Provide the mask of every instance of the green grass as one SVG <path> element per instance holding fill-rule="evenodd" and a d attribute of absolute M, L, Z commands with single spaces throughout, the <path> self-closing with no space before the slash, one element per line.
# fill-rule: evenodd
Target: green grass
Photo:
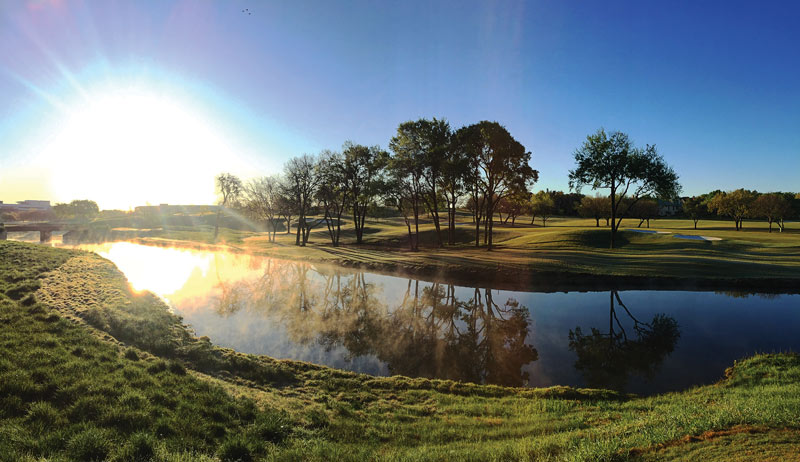
<path fill-rule="evenodd" d="M 5 241 L 0 244 L 0 411 L 0 461 L 149 460 L 167 461 L 220 460 L 541 460 L 565 461 L 690 459 L 697 460 L 746 460 L 755 453 L 771 460 L 782 460 L 800 452 L 800 357 L 793 354 L 760 355 L 736 363 L 718 384 L 643 399 L 608 391 L 567 388 L 523 389 L 401 377 L 376 378 L 310 364 L 246 355 L 215 347 L 205 339 L 197 339 L 152 295 L 134 293 L 111 263 L 87 253 Z"/>
<path fill-rule="evenodd" d="M 771 234 L 765 221 L 745 221 L 743 230 L 737 232 L 731 220 L 701 220 L 696 231 L 691 220 L 670 218 L 651 220 L 651 229 L 674 233 L 703 235 L 722 238 L 713 242 L 682 240 L 666 235 L 651 235 L 621 231 L 618 235 L 617 249 L 609 249 L 610 232 L 608 227 L 597 228 L 594 219 L 556 217 L 548 220 L 547 227 L 541 227 L 541 219 L 531 226 L 529 217 L 520 217 L 514 226 L 496 223 L 494 238 L 496 249 L 492 252 L 474 246 L 474 228 L 467 213 L 458 216 L 455 245 L 437 248 L 435 231 L 430 219 L 424 218 L 420 227 L 420 252 L 407 251 L 407 229 L 401 218 L 368 219 L 363 245 L 355 245 L 355 234 L 350 220 L 345 217 L 340 247 L 331 247 L 325 225 L 313 229 L 308 247 L 296 247 L 294 233 L 279 232 L 275 243 L 269 242 L 265 233 L 254 232 L 255 227 L 233 217 L 224 218 L 219 237 L 214 238 L 214 228 L 207 219 L 194 219 L 179 227 L 166 218 L 158 229 L 115 231 L 116 239 L 136 239 L 150 245 L 177 245 L 203 247 L 222 245 L 230 249 L 287 258 L 363 267 L 386 272 L 404 272 L 421 276 L 441 276 L 467 283 L 483 280 L 489 275 L 495 275 L 496 282 L 512 281 L 512 285 L 523 285 L 556 279 L 559 283 L 606 278 L 606 286 L 615 282 L 611 279 L 622 276 L 649 286 L 653 279 L 674 280 L 672 284 L 691 283 L 710 283 L 718 288 L 748 286 L 753 289 L 763 286 L 784 290 L 800 278 L 800 222 L 788 222 L 782 234 L 775 225 Z M 626 219 L 620 228 L 638 228 L 639 219 Z M 226 223 L 242 229 L 227 229 Z"/>
<path fill-rule="evenodd" d="M 217 243 L 232 249 L 283 258 L 332 263 L 388 272 L 403 272 L 420 276 L 440 276 L 464 283 L 484 281 L 493 275 L 496 282 L 511 281 L 513 285 L 529 286 L 538 282 L 577 282 L 578 286 L 586 278 L 603 279 L 611 285 L 620 276 L 650 285 L 655 280 L 673 280 L 673 285 L 687 283 L 711 283 L 717 286 L 741 287 L 743 283 L 751 288 L 788 288 L 800 278 L 800 222 L 787 223 L 786 231 L 768 233 L 766 222 L 747 222 L 743 231 L 735 231 L 731 221 L 701 221 L 697 231 L 690 220 L 672 219 L 651 220 L 651 229 L 674 233 L 705 235 L 723 239 L 710 242 L 677 239 L 669 235 L 653 235 L 620 231 L 617 249 L 609 249 L 610 231 L 606 227 L 596 228 L 594 220 L 563 218 L 552 218 L 546 227 L 530 225 L 529 219 L 519 219 L 516 226 L 495 225 L 495 251 L 474 247 L 474 230 L 467 217 L 461 217 L 455 246 L 436 247 L 433 227 L 428 220 L 421 227 L 421 252 L 411 252 L 406 249 L 407 238 L 405 226 L 398 218 L 369 222 L 364 245 L 356 245 L 351 227 L 345 223 L 341 247 L 331 247 L 324 227 L 316 228 L 307 247 L 294 246 L 294 234 L 279 233 L 276 243 L 269 242 L 265 234 L 227 229 Z M 156 238 L 143 238 L 145 244 L 196 246 L 214 244 L 212 228 L 173 229 L 167 228 Z M 625 220 L 621 228 L 636 228 L 639 220 Z"/>

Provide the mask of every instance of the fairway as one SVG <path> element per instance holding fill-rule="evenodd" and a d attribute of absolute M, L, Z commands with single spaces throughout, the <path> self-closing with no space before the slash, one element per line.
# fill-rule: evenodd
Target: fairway
<path fill-rule="evenodd" d="M 800 222 L 787 222 L 785 231 L 768 233 L 767 222 L 747 221 L 742 231 L 736 231 L 731 221 L 701 221 L 696 231 L 690 219 L 652 219 L 650 228 L 637 228 L 639 220 L 623 219 L 616 249 L 609 249 L 610 231 L 608 227 L 596 227 L 594 219 L 550 218 L 546 227 L 530 223 L 530 217 L 519 217 L 515 226 L 495 224 L 495 250 L 487 251 L 480 237 L 481 247 L 475 247 L 475 228 L 467 217 L 462 216 L 456 224 L 456 245 L 437 248 L 433 225 L 428 221 L 420 226 L 420 251 L 408 251 L 408 234 L 401 219 L 391 218 L 367 221 L 363 244 L 357 245 L 349 223 L 344 223 L 340 247 L 331 246 L 324 226 L 313 229 L 308 245 L 303 247 L 294 246 L 296 235 L 278 232 L 276 242 L 269 242 L 265 234 L 244 231 L 224 230 L 218 243 L 232 249 L 283 258 L 324 262 L 367 268 L 375 271 L 394 272 L 429 277 L 445 276 L 458 278 L 461 282 L 477 284 L 486 279 L 507 280 L 510 287 L 542 283 L 536 289 L 547 290 L 547 284 L 572 284 L 572 288 L 604 282 L 603 278 L 617 277 L 615 284 L 678 286 L 741 287 L 781 290 L 791 289 L 800 277 Z M 138 242 L 154 245 L 213 245 L 213 229 L 206 227 L 183 228 L 167 227 L 157 233 L 157 237 L 139 238 Z M 720 240 L 678 239 L 674 235 L 706 236 Z M 623 229 L 636 229 L 655 233 L 630 232 Z"/>

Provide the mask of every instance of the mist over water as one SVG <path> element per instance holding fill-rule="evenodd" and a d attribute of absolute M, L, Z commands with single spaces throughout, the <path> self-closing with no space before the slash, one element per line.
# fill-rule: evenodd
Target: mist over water
<path fill-rule="evenodd" d="M 137 290 L 150 290 L 164 299 L 200 336 L 207 336 L 216 344 L 248 353 L 305 361 L 376 375 L 396 374 L 516 386 L 566 385 L 611 388 L 642 394 L 677 390 L 718 380 L 733 361 L 758 352 L 800 350 L 800 295 L 757 295 L 704 292 L 652 291 L 543 293 L 466 287 L 365 272 L 333 266 L 273 259 L 251 255 L 148 246 L 121 242 L 81 246 L 115 262 Z"/>

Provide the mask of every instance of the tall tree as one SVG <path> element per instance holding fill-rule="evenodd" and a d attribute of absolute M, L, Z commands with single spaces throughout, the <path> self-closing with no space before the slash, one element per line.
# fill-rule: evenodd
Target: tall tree
<path fill-rule="evenodd" d="M 792 209 L 790 201 L 781 193 L 771 193 L 761 195 L 752 203 L 753 215 L 767 219 L 769 226 L 769 232 L 772 233 L 772 226 L 773 222 L 778 224 L 781 233 L 784 229 L 784 219 L 790 216 Z"/>
<path fill-rule="evenodd" d="M 215 240 L 218 236 L 220 219 L 223 209 L 232 205 L 236 204 L 242 192 L 243 186 L 241 180 L 236 176 L 229 173 L 223 173 L 218 175 L 215 179 L 216 190 L 220 194 L 221 198 L 216 219 L 214 235 Z"/>
<path fill-rule="evenodd" d="M 388 161 L 388 153 L 377 146 L 368 147 L 347 141 L 343 147 L 343 158 L 345 186 L 348 192 L 352 210 L 357 243 L 361 244 L 363 240 L 363 235 L 367 210 L 373 205 L 376 199 L 381 193 L 385 184 L 384 171 Z"/>
<path fill-rule="evenodd" d="M 439 213 L 442 197 L 442 190 L 445 186 L 443 172 L 450 156 L 452 132 L 448 123 L 443 119 L 423 119 L 405 122 L 398 127 L 396 136 L 390 141 L 390 149 L 398 156 L 406 157 L 408 161 L 414 162 L 421 175 L 422 185 L 422 198 L 433 222 L 436 233 L 438 247 L 443 245 Z"/>
<path fill-rule="evenodd" d="M 455 242 L 456 212 L 459 203 L 466 192 L 466 180 L 469 173 L 469 164 L 468 153 L 464 148 L 459 137 L 459 132 L 451 134 L 450 141 L 450 147 L 446 152 L 446 157 L 442 167 L 442 187 L 448 212 L 448 244 L 452 246 Z"/>
<path fill-rule="evenodd" d="M 600 226 L 599 221 L 601 218 L 605 218 L 610 215 L 610 201 L 608 197 L 592 196 L 587 195 L 582 198 L 579 206 L 578 207 L 578 211 L 579 215 L 585 218 L 594 218 L 596 221 L 596 227 Z"/>
<path fill-rule="evenodd" d="M 346 181 L 344 165 L 344 161 L 340 153 L 329 151 L 322 151 L 318 164 L 320 180 L 317 196 L 324 209 L 325 219 L 331 242 L 334 247 L 339 245 L 341 233 L 341 218 L 350 201 Z"/>
<path fill-rule="evenodd" d="M 543 227 L 546 227 L 546 221 L 552 216 L 555 211 L 555 203 L 553 198 L 549 191 L 539 191 L 539 192 L 530 196 L 530 205 L 531 213 L 533 217 L 537 216 L 541 218 Z"/>
<path fill-rule="evenodd" d="M 268 233 L 270 243 L 275 241 L 278 223 L 279 200 L 280 192 L 280 179 L 275 176 L 266 176 L 260 178 L 254 179 L 245 184 L 243 188 L 243 194 L 242 205 L 245 212 L 253 218 L 269 226 Z"/>
<path fill-rule="evenodd" d="M 284 173 L 286 180 L 285 184 L 287 196 L 291 198 L 292 204 L 298 217 L 297 231 L 295 244 L 302 247 L 307 244 L 310 233 L 315 224 L 309 224 L 308 219 L 321 179 L 316 164 L 316 160 L 312 155 L 305 154 L 291 159 L 284 166 Z"/>
<path fill-rule="evenodd" d="M 396 169 L 392 167 L 393 163 L 393 158 L 390 162 L 389 175 L 383 193 L 385 204 L 396 208 L 401 214 L 407 227 L 410 251 L 418 250 L 418 233 L 412 233 L 411 222 L 416 213 L 418 215 L 419 200 L 418 196 L 412 187 L 407 176 L 403 175 L 402 171 Z"/>
<path fill-rule="evenodd" d="M 655 146 L 649 144 L 643 149 L 635 147 L 626 134 L 619 132 L 613 132 L 609 135 L 601 128 L 594 134 L 588 135 L 582 146 L 575 151 L 574 155 L 577 167 L 569 172 L 570 187 L 579 192 L 583 186 L 589 185 L 594 189 L 609 189 L 611 206 L 611 248 L 614 248 L 616 234 L 623 218 L 630 208 L 643 197 L 650 195 L 666 199 L 676 198 L 680 191 L 678 176 L 657 152 Z M 626 205 L 620 210 L 624 200 Z"/>
<path fill-rule="evenodd" d="M 503 126 L 496 122 L 482 121 L 467 128 L 464 135 L 471 164 L 469 179 L 475 192 L 473 196 L 481 195 L 485 203 L 486 230 L 488 250 L 493 249 L 493 219 L 497 202 L 513 192 L 525 189 L 538 180 L 538 172 L 529 165 L 531 155 Z M 478 242 L 479 224 L 476 224 L 476 246 Z"/>
<path fill-rule="evenodd" d="M 96 202 L 91 200 L 74 200 L 68 203 L 59 203 L 53 206 L 53 211 L 57 218 L 62 219 L 71 219 L 83 221 L 88 221 L 95 217 L 100 213 L 99 208 Z"/>
<path fill-rule="evenodd" d="M 631 207 L 631 214 L 634 218 L 638 218 L 640 221 L 637 227 L 640 228 L 646 221 L 648 229 L 650 226 L 650 220 L 655 218 L 658 214 L 658 201 L 651 198 L 643 198 Z"/>
<path fill-rule="evenodd" d="M 737 232 L 743 228 L 743 220 L 752 213 L 752 205 L 757 196 L 756 192 L 743 189 L 739 189 L 731 192 L 718 192 L 708 203 L 708 210 L 723 216 L 728 216 L 734 220 Z"/>
<path fill-rule="evenodd" d="M 696 231 L 699 220 L 707 216 L 708 210 L 707 200 L 701 196 L 694 196 L 683 201 L 683 210 L 686 216 L 692 220 L 694 224 L 694 228 Z"/>

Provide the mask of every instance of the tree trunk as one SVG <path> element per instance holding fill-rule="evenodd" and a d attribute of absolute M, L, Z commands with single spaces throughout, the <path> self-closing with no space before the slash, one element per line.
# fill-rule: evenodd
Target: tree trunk
<path fill-rule="evenodd" d="M 599 219 L 600 218 L 596 217 L 596 227 L 600 228 L 598 227 L 600 227 L 599 223 Z"/>
<path fill-rule="evenodd" d="M 617 205 L 615 196 L 616 188 L 612 187 L 610 191 L 611 209 L 611 239 L 610 248 L 614 249 L 615 240 L 616 234 L 616 230 L 618 226 L 616 223 L 616 217 Z M 612 183 L 615 181 L 612 177 Z"/>
<path fill-rule="evenodd" d="M 488 228 L 487 232 L 488 236 L 488 246 L 487 250 L 490 251 L 492 250 L 493 242 L 493 219 L 494 209 L 493 211 L 494 204 L 491 195 L 487 199 L 487 208 Z"/>
<path fill-rule="evenodd" d="M 698 220 L 694 220 L 694 229 L 697 230 L 697 226 Z"/>

